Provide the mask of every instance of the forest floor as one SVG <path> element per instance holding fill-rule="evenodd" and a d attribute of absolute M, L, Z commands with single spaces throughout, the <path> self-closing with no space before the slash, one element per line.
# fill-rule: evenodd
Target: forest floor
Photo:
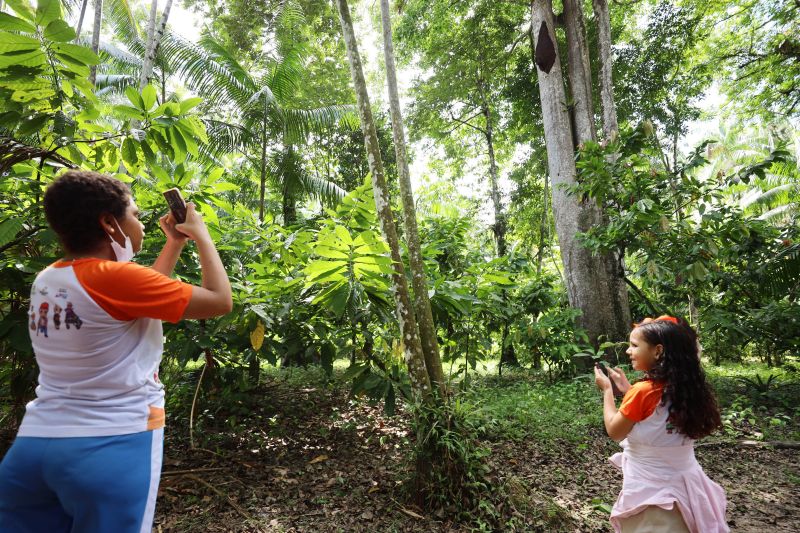
<path fill-rule="evenodd" d="M 154 532 L 217 532 L 262 531 L 276 532 L 507 531 L 611 531 L 607 514 L 621 486 L 621 476 L 606 459 L 619 448 L 603 433 L 599 398 L 588 379 L 550 386 L 542 377 L 524 372 L 501 378 L 480 376 L 462 402 L 481 422 L 479 444 L 492 452 L 487 456 L 487 477 L 498 492 L 479 505 L 485 511 L 457 522 L 447 519 L 445 511 L 427 513 L 406 502 L 403 482 L 408 480 L 411 439 L 408 416 L 401 411 L 391 418 L 383 413 L 383 405 L 348 396 L 346 385 L 301 373 L 290 376 L 272 373 L 258 389 L 231 400 L 231 408 L 199 415 L 195 431 L 196 449 L 190 448 L 184 423 L 170 425 Z M 797 413 L 800 383 L 794 379 L 780 381 L 753 402 L 741 377 L 721 374 L 714 377 L 727 422 L 726 431 L 697 444 L 697 457 L 709 476 L 723 486 L 728 496 L 728 521 L 734 532 L 800 532 L 800 450 L 742 445 L 740 440 L 751 438 L 797 443 L 800 437 Z M 237 430 L 214 429 L 210 419 L 227 420 L 239 415 Z"/>
<path fill-rule="evenodd" d="M 607 514 L 621 486 L 621 476 L 606 459 L 619 448 L 603 432 L 599 397 L 588 378 L 550 385 L 543 375 L 521 371 L 505 376 L 478 376 L 459 403 L 476 421 L 477 443 L 489 452 L 486 459 L 486 478 L 493 488 L 473 513 L 455 522 L 445 510 L 426 512 L 412 505 L 406 495 L 413 438 L 408 414 L 400 408 L 395 416 L 386 416 L 382 405 L 349 396 L 347 384 L 327 378 L 318 370 L 268 371 L 257 389 L 220 397 L 207 388 L 198 401 L 191 446 L 188 421 L 196 374 L 184 374 L 185 382 L 172 397 L 154 532 L 396 532 L 537 531 L 611 532 Z M 764 390 L 750 390 L 740 367 L 730 371 L 710 372 L 723 407 L 726 429 L 697 444 L 697 457 L 709 476 L 723 486 L 728 496 L 728 520 L 733 532 L 800 532 L 800 449 L 741 445 L 744 438 L 797 444 L 800 440 L 800 378 L 784 372 Z M 0 452 L 9 446 L 12 432 L 0 434 Z"/>

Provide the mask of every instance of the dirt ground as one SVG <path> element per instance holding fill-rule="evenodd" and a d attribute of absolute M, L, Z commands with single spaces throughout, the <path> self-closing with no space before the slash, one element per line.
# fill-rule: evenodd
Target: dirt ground
<path fill-rule="evenodd" d="M 187 437 L 168 430 L 164 468 L 154 531 L 167 532 L 321 532 L 357 531 L 372 532 L 453 532 L 482 530 L 611 532 L 607 513 L 621 485 L 621 475 L 605 460 L 617 447 L 598 429 L 596 438 L 586 444 L 540 447 L 535 440 L 486 442 L 491 449 L 489 477 L 509 495 L 499 507 L 502 519 L 493 526 L 487 523 L 457 524 L 404 503 L 403 481 L 406 477 L 403 454 L 408 450 L 408 429 L 403 416 L 385 417 L 380 407 L 349 399 L 344 391 L 322 388 L 284 390 L 270 387 L 257 393 L 261 424 L 246 423 L 249 433 L 229 433 L 213 439 L 196 436 L 197 442 L 204 441 L 201 449 L 189 449 Z M 729 499 L 728 520 L 733 532 L 800 532 L 800 451 L 793 449 L 769 449 L 730 445 L 700 446 L 696 455 L 710 477 L 724 486 Z"/>

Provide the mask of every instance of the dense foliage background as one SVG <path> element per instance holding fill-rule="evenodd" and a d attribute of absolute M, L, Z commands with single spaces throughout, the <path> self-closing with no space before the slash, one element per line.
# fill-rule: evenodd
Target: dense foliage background
<path fill-rule="evenodd" d="M 348 384 L 352 394 L 374 398 L 390 416 L 411 395 L 390 289 L 391 260 L 379 226 L 336 9 L 329 3 L 306 0 L 189 0 L 181 7 L 202 15 L 205 24 L 196 42 L 181 36 L 174 11 L 154 49 L 153 73 L 141 79 L 152 37 L 148 34 L 149 1 L 106 0 L 93 28 L 85 1 L 0 1 L 0 425 L 14 429 L 35 389 L 37 371 L 28 336 L 30 284 L 36 273 L 59 257 L 59 246 L 42 213 L 42 191 L 67 167 L 110 173 L 129 184 L 144 215 L 146 238 L 138 263 L 152 263 L 163 241 L 156 219 L 165 211 L 160 191 L 176 186 L 197 205 L 211 229 L 233 283 L 235 310 L 221 319 L 167 325 L 163 375 L 176 413 L 193 412 L 184 422 L 223 429 L 241 427 L 252 413 L 230 409 L 257 388 L 267 368 L 315 365 Z M 634 319 L 665 313 L 686 316 L 700 332 L 707 364 L 767 365 L 768 372 L 743 378 L 744 390 L 766 392 L 797 369 L 800 344 L 800 7 L 794 0 L 642 0 L 611 5 L 615 89 L 621 130 L 616 138 L 581 144 L 577 157 L 578 183 L 569 193 L 598 201 L 605 221 L 579 236 L 584 247 L 621 256 Z M 618 338 L 591 344 L 568 303 L 553 221 L 543 127 L 529 26 L 530 4 L 487 0 L 410 0 L 396 3 L 395 27 L 412 151 L 417 212 L 431 304 L 446 373 L 454 389 L 469 392 L 476 371 L 486 372 L 504 354 L 500 373 L 517 365 L 562 386 L 578 375 L 581 357 L 626 361 Z M 395 199 L 398 186 L 388 111 L 383 101 L 383 63 L 366 52 L 381 149 Z M 377 6 L 353 1 L 364 52 L 380 46 Z M 188 282 L 200 282 L 196 253 L 188 251 L 178 264 L 177 275 Z M 776 426 L 797 413 L 795 404 L 770 411 Z M 499 177 L 500 203 L 493 203 L 488 181 Z M 587 33 L 595 39 L 594 18 L 588 17 Z M 592 69 L 597 69 L 596 51 L 590 46 Z"/>

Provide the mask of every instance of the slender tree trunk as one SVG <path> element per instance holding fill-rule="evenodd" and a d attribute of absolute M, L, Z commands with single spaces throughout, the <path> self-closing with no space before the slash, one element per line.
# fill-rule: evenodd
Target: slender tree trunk
<path fill-rule="evenodd" d="M 435 325 L 432 315 L 417 223 L 415 206 L 408 164 L 404 129 L 397 84 L 389 0 L 381 0 L 384 52 L 394 144 L 397 162 L 398 177 L 402 200 L 413 291 L 414 308 L 427 370 L 432 386 L 437 387 L 442 398 L 446 393 L 446 385 L 440 357 Z"/>
<path fill-rule="evenodd" d="M 566 109 L 566 100 L 557 43 L 555 35 L 551 0 L 533 0 L 531 4 L 532 26 L 535 33 L 534 42 L 544 50 L 550 50 L 552 65 L 548 73 L 537 67 L 539 86 L 547 149 L 548 165 L 552 182 L 553 210 L 563 263 L 570 305 L 583 311 L 579 322 L 587 331 L 591 341 L 596 344 L 599 336 L 604 335 L 620 340 L 627 332 L 627 322 L 624 329 L 620 325 L 628 318 L 629 312 L 616 297 L 611 297 L 606 262 L 594 256 L 576 240 L 576 234 L 587 230 L 598 221 L 598 206 L 594 203 L 581 202 L 573 195 L 569 195 L 563 188 L 576 184 L 576 171 L 569 118 Z"/>
<path fill-rule="evenodd" d="M 540 226 L 539 249 L 537 255 L 537 275 L 541 274 L 541 270 L 544 256 L 544 252 L 546 235 L 549 235 L 548 227 L 549 227 L 548 215 L 549 185 L 549 177 L 546 173 L 543 178 L 542 215 L 540 221 Z"/>
<path fill-rule="evenodd" d="M 140 92 L 147 84 L 148 78 L 151 74 L 153 66 L 153 55 L 151 55 L 151 50 L 154 46 L 154 40 L 157 15 L 158 0 L 152 0 L 146 33 L 145 49 L 144 53 L 143 64 L 140 74 L 139 83 Z"/>
<path fill-rule="evenodd" d="M 262 134 L 261 138 L 262 144 L 261 161 L 259 207 L 259 222 L 263 222 L 264 218 L 264 214 L 266 171 L 266 155 L 267 145 L 266 141 L 267 125 L 267 120 L 266 116 L 267 112 L 267 100 L 265 94 L 264 105 L 264 114 L 262 124 Z"/>
<path fill-rule="evenodd" d="M 152 74 L 156 56 L 162 39 L 164 34 L 171 7 L 173 0 L 167 0 L 159 22 L 155 29 L 150 46 L 146 50 L 144 61 L 140 77 L 140 89 L 149 83 Z M 151 8 L 151 15 L 153 15 Z"/>
<path fill-rule="evenodd" d="M 360 121 L 365 140 L 365 146 L 372 177 L 373 191 L 379 220 L 383 235 L 390 249 L 394 266 L 392 290 L 396 305 L 400 331 L 404 345 L 404 355 L 413 394 L 425 403 L 432 401 L 431 386 L 417 330 L 416 321 L 411 303 L 390 202 L 376 130 L 370 106 L 369 98 L 347 0 L 336 0 L 341 25 L 357 99 Z"/>
<path fill-rule="evenodd" d="M 575 130 L 574 132 L 579 144 L 596 138 L 592 97 L 591 74 L 581 0 L 563 0 L 565 32 L 567 37 L 568 67 L 571 93 L 574 107 Z"/>
<path fill-rule="evenodd" d="M 94 20 L 91 47 L 94 53 L 97 54 L 99 50 L 99 44 L 101 27 L 102 17 L 102 8 L 103 0 L 94 0 Z M 95 84 L 97 66 L 93 64 L 90 68 L 90 74 L 89 81 L 93 84 Z"/>
<path fill-rule="evenodd" d="M 501 201 L 498 179 L 498 172 L 494 147 L 493 122 L 490 107 L 484 98 L 482 109 L 482 113 L 484 114 L 486 127 L 484 131 L 487 144 L 489 163 L 489 175 L 492 201 L 494 210 L 494 215 L 495 221 L 493 229 L 496 240 L 498 257 L 502 257 L 506 255 L 507 250 L 506 235 L 506 223 Z"/>
<path fill-rule="evenodd" d="M 83 0 L 82 2 L 81 9 L 78 22 L 76 29 L 76 35 L 75 42 L 78 42 L 81 32 L 86 10 L 88 4 L 88 0 Z M 0 9 L 2 6 L 2 1 L 0 1 Z"/>
<path fill-rule="evenodd" d="M 616 136 L 618 129 L 617 115 L 613 91 L 613 80 L 612 73 L 613 63 L 610 17 L 608 4 L 607 0 L 593 0 L 592 4 L 598 31 L 598 44 L 600 60 L 600 89 L 602 109 L 604 137 L 611 139 Z"/>

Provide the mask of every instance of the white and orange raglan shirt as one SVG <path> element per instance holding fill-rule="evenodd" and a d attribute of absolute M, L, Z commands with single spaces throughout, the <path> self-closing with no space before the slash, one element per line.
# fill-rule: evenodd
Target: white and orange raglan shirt
<path fill-rule="evenodd" d="M 40 372 L 35 400 L 29 402 L 18 435 L 26 437 L 94 437 L 130 434 L 161 428 L 165 423 L 163 386 L 157 377 L 163 350 L 162 320 L 176 322 L 181 319 L 191 297 L 192 286 L 170 278 L 152 269 L 133 263 L 86 258 L 72 261 L 59 261 L 48 267 L 37 276 L 32 288 L 29 312 L 29 331 Z"/>

